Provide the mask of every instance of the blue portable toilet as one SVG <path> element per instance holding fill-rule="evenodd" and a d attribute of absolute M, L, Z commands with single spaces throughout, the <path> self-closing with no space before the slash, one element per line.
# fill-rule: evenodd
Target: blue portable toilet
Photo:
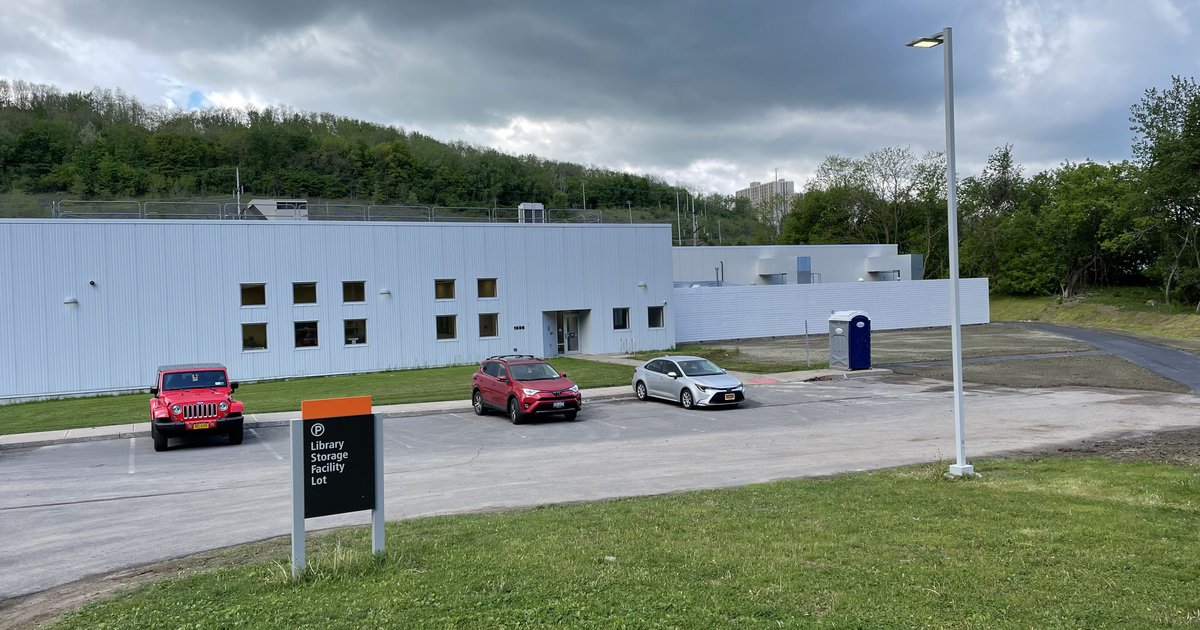
<path fill-rule="evenodd" d="M 862 311 L 839 311 L 831 314 L 829 318 L 830 329 L 829 334 L 829 359 L 830 367 L 835 369 L 858 370 L 871 368 L 870 330 L 871 328 L 869 315 Z"/>

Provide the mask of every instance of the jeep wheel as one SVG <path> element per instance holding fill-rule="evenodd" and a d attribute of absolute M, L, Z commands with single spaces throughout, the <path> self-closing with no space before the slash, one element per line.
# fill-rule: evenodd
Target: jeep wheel
<path fill-rule="evenodd" d="M 487 411 L 483 401 L 481 391 L 475 390 L 472 395 L 472 404 L 475 414 L 481 416 L 486 415 Z"/>
<path fill-rule="evenodd" d="M 161 434 L 152 421 L 152 425 L 151 432 L 155 451 L 159 452 L 167 450 L 168 439 L 165 435 Z"/>
<path fill-rule="evenodd" d="M 513 424 L 522 424 L 524 414 L 521 413 L 519 409 L 519 404 L 516 398 L 509 398 L 508 411 L 509 418 Z"/>
<path fill-rule="evenodd" d="M 645 385 L 642 381 L 638 381 L 635 386 L 635 394 L 638 400 L 646 400 L 648 395 L 647 390 Z"/>
<path fill-rule="evenodd" d="M 228 433 L 229 439 L 229 443 L 232 445 L 239 445 L 243 443 L 244 436 L 242 427 L 238 427 L 237 429 L 233 429 Z"/>
<path fill-rule="evenodd" d="M 693 409 L 695 405 L 693 395 L 690 389 L 685 388 L 681 394 L 680 400 L 681 406 L 685 409 Z"/>

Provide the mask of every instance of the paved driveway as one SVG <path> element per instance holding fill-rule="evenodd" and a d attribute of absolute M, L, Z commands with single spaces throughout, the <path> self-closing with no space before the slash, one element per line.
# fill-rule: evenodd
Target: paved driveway
<path fill-rule="evenodd" d="M 1091 329 L 1077 328 L 1059 325 L 1029 322 L 1021 324 L 1027 328 L 1044 331 L 1082 341 L 1102 352 L 1118 356 L 1192 389 L 1193 393 L 1200 393 L 1200 356 L 1120 334 Z"/>
<path fill-rule="evenodd" d="M 515 427 L 496 415 L 444 414 L 389 419 L 384 422 L 387 519 L 747 484 L 785 478 L 838 473 L 950 458 L 953 452 L 951 399 L 943 382 L 891 382 L 867 378 L 822 383 L 783 383 L 750 387 L 744 408 L 685 411 L 670 403 L 626 401 L 592 403 L 574 423 L 553 420 Z M 193 445 L 155 454 L 148 438 L 119 439 L 0 451 L 0 532 L 5 533 L 0 552 L 0 598 L 35 592 L 91 575 L 205 550 L 287 534 L 290 530 L 288 431 L 278 427 L 249 430 L 243 445 Z M 1195 425 L 1197 396 L 1111 390 L 968 388 L 965 403 L 967 452 L 972 458 L 1017 449 L 1037 449 L 1093 437 Z M 366 522 L 366 513 L 310 519 L 309 529 Z"/>

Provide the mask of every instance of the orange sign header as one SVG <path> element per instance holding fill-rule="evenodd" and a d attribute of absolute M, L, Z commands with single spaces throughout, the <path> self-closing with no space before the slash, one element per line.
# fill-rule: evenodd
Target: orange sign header
<path fill-rule="evenodd" d="M 312 400 L 302 401 L 302 419 L 306 420 L 315 419 L 367 415 L 372 413 L 371 396 L 366 396 Z"/>

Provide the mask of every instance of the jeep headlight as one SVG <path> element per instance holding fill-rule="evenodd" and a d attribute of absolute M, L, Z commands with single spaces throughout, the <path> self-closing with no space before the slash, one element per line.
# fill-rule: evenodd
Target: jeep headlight
<path fill-rule="evenodd" d="M 182 412 L 182 408 L 179 404 L 175 404 L 171 406 L 170 410 L 173 415 L 180 415 Z"/>
<path fill-rule="evenodd" d="M 532 396 L 540 393 L 541 390 L 524 388 L 520 391 L 522 391 L 524 395 L 528 396 Z"/>
<path fill-rule="evenodd" d="M 229 406 L 228 402 L 223 401 L 218 404 L 218 407 L 219 411 L 224 412 L 228 410 Z"/>
<path fill-rule="evenodd" d="M 570 387 L 568 391 L 574 392 L 576 393 L 580 391 L 578 385 L 572 385 L 574 386 Z"/>

